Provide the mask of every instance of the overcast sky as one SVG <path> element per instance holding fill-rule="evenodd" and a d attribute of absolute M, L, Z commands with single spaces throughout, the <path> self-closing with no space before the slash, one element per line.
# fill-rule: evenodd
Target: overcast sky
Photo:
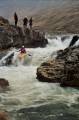
<path fill-rule="evenodd" d="M 23 12 L 29 13 L 28 12 L 30 13 L 34 11 L 34 12 L 40 9 L 44 8 L 48 6 L 57 7 L 61 7 L 63 5 L 75 3 L 79 2 L 79 0 L 0 0 L 0 16 L 4 16 L 8 17 L 9 16 L 16 11 L 18 11 L 20 14 L 21 10 Z"/>

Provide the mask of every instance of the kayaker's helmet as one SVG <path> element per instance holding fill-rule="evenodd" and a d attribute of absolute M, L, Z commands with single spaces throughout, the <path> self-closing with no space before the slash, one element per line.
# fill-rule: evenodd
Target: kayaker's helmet
<path fill-rule="evenodd" d="M 24 48 L 24 45 L 21 47 Z"/>

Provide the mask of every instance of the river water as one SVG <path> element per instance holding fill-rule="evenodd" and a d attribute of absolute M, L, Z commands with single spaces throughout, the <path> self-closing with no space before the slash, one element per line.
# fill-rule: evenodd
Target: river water
<path fill-rule="evenodd" d="M 6 91 L 1 91 L 0 96 L 0 110 L 8 111 L 10 113 L 11 119 L 12 120 L 79 120 L 79 91 L 78 89 L 70 88 L 62 88 L 58 85 L 60 84 L 52 84 L 39 82 L 36 78 L 36 71 L 38 66 L 40 66 L 40 64 L 48 59 L 54 59 L 56 56 L 57 50 L 64 49 L 68 46 L 72 38 L 72 36 L 67 37 L 64 41 L 61 40 L 61 36 L 52 37 L 48 36 L 49 43 L 46 48 L 31 48 L 26 50 L 32 55 L 30 58 L 32 60 L 27 61 L 27 63 L 26 65 L 18 64 L 18 66 L 13 65 L 9 66 L 1 66 L 0 69 L 0 78 L 4 78 L 8 80 L 10 85 L 9 89 Z"/>

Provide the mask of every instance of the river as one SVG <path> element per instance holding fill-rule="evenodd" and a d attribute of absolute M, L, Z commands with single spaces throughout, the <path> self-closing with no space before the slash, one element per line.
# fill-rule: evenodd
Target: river
<path fill-rule="evenodd" d="M 52 84 L 39 82 L 36 78 L 36 73 L 37 67 L 39 67 L 41 63 L 47 60 L 48 59 L 53 59 L 55 58 L 57 54 L 57 50 L 64 49 L 68 46 L 72 38 L 72 36 L 67 37 L 64 41 L 61 40 L 61 36 L 52 37 L 48 36 L 47 35 L 49 43 L 46 48 L 33 48 L 27 49 L 32 56 L 30 61 L 29 62 L 28 60 L 26 65 L 18 64 L 18 66 L 10 65 L 12 66 L 1 66 L 0 69 L 0 77 L 8 80 L 10 85 L 9 90 L 5 91 L 1 91 L 0 96 L 0 110 L 8 111 L 10 114 L 12 118 L 10 119 L 15 120 L 58 120 L 77 120 L 77 117 L 79 120 L 79 90 L 72 88 L 63 88 L 58 85 L 60 84 Z"/>

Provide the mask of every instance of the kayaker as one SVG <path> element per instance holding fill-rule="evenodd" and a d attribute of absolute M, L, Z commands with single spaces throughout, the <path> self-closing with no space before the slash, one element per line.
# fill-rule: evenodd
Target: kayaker
<path fill-rule="evenodd" d="M 20 50 L 20 53 L 24 54 L 25 52 L 26 54 L 26 50 L 24 46 L 22 46 Z"/>

